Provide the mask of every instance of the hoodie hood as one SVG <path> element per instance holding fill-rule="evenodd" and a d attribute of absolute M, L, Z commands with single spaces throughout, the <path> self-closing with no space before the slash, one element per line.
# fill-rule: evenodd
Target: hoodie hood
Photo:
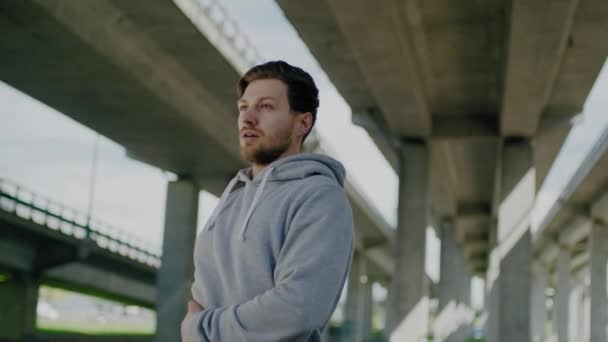
<path fill-rule="evenodd" d="M 204 230 L 211 230 L 218 214 L 224 206 L 228 197 L 239 181 L 245 183 L 245 188 L 252 187 L 257 188 L 241 224 L 240 233 L 241 240 L 245 240 L 245 235 L 248 223 L 263 194 L 268 182 L 280 182 L 296 180 L 318 175 L 326 176 L 334 180 L 342 187 L 344 186 L 345 176 L 345 170 L 342 164 L 336 160 L 328 156 L 317 154 L 298 154 L 287 157 L 278 159 L 266 167 L 251 180 L 251 168 L 242 169 L 237 174 L 229 183 L 220 198 L 219 202 L 205 226 Z"/>
<path fill-rule="evenodd" d="M 336 160 L 328 156 L 317 154 L 298 154 L 276 160 L 265 168 L 252 180 L 250 177 L 251 168 L 242 169 L 237 174 L 236 178 L 246 183 L 251 182 L 258 184 L 262 182 L 266 176 L 268 181 L 287 181 L 305 178 L 316 175 L 323 175 L 332 178 L 343 188 L 345 177 L 345 170 L 342 164 Z"/>

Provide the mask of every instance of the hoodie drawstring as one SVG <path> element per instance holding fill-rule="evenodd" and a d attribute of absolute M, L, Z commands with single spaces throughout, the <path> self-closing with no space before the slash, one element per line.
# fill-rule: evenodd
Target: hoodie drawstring
<path fill-rule="evenodd" d="M 212 213 L 212 214 L 208 220 L 203 230 L 209 230 L 213 227 L 212 223 L 214 222 L 220 210 L 223 206 L 228 196 L 236 184 L 238 180 L 238 175 L 231 180 L 221 196 L 219 202 Z"/>
<path fill-rule="evenodd" d="M 240 238 L 243 242 L 245 239 L 245 235 L 248 223 L 254 210 L 258 203 L 263 193 L 264 188 L 274 168 L 269 168 L 264 175 L 261 182 L 254 195 L 254 197 L 249 208 L 239 231 L 240 233 Z M 222 194 L 218 203 L 203 229 L 204 230 L 211 230 L 214 225 L 212 225 L 223 206 L 228 196 L 236 184 L 238 180 L 238 175 L 232 179 Z"/>
<path fill-rule="evenodd" d="M 249 220 L 256 206 L 262 195 L 263 191 L 268 179 L 272 172 L 274 168 L 269 168 L 262 179 L 260 185 L 256 191 L 252 202 L 249 208 L 241 227 L 240 232 L 240 237 L 243 242 L 245 239 L 245 234 Z"/>

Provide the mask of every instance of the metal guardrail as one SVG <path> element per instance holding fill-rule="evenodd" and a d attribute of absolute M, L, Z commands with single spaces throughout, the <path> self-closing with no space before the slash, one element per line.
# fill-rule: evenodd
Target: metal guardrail
<path fill-rule="evenodd" d="M 207 16 L 215 25 L 218 31 L 220 31 L 227 41 L 231 42 L 233 47 L 239 54 L 243 58 L 252 66 L 260 62 L 262 58 L 256 47 L 243 32 L 236 21 L 218 0 L 198 0 L 198 2 Z"/>
<path fill-rule="evenodd" d="M 219 0 L 173 0 L 177 6 L 190 20 L 206 38 L 225 58 L 236 70 L 239 73 L 244 73 L 253 66 L 260 63 L 263 59 L 258 50 L 239 26 L 237 22 Z"/>
<path fill-rule="evenodd" d="M 0 178 L 0 210 L 32 222 L 38 225 L 77 239 L 83 242 L 91 241 L 101 248 L 153 267 L 160 268 L 161 250 L 128 233 L 115 228 L 98 220 L 89 219 L 88 215 L 51 199 L 37 194 L 13 182 Z"/>

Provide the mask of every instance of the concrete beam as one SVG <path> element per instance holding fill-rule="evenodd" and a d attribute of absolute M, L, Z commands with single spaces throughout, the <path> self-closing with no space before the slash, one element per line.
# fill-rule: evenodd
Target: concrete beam
<path fill-rule="evenodd" d="M 32 270 L 35 258 L 36 258 L 36 248 L 30 243 L 21 239 L 16 239 L 3 234 L 0 240 L 0 250 L 3 250 L 0 254 L 0 265 L 14 269 L 28 272 Z"/>
<path fill-rule="evenodd" d="M 366 250 L 365 253 L 366 255 L 374 265 L 378 265 L 378 267 L 382 268 L 383 272 L 391 277 L 394 276 L 395 268 L 395 263 L 393 257 L 390 253 L 386 253 L 383 249 L 372 249 L 370 250 Z"/>
<path fill-rule="evenodd" d="M 82 263 L 72 263 L 66 265 L 54 268 L 49 270 L 44 273 L 42 280 L 45 284 L 49 284 L 64 289 L 87 294 L 111 300 L 138 305 L 154 309 L 156 300 L 156 289 L 154 285 L 143 281 L 139 281 L 117 273 L 110 270 L 105 270 Z"/>
<path fill-rule="evenodd" d="M 521 0 L 514 0 L 511 6 L 510 17 L 510 27 L 505 83 L 500 122 L 500 128 L 503 135 L 527 136 L 531 137 L 536 133 L 541 116 L 550 96 L 565 53 L 569 36 L 572 28 L 577 7 L 579 0 L 551 0 L 532 2 Z"/>
<path fill-rule="evenodd" d="M 596 198 L 591 207 L 591 216 L 595 219 L 608 224 L 608 189 L 605 189 L 597 199 Z"/>
<path fill-rule="evenodd" d="M 378 103 L 384 118 L 394 134 L 398 136 L 427 136 L 431 130 L 431 119 L 428 98 L 432 92 L 427 64 L 429 60 L 426 50 L 423 26 L 420 18 L 420 12 L 415 3 L 409 2 L 401 6 L 396 3 L 382 6 L 363 0 L 351 1 L 340 0 L 329 2 L 332 14 L 346 40 L 372 94 Z M 367 25 L 361 26 L 361 18 L 366 18 Z M 376 13 L 370 17 L 368 13 Z"/>
<path fill-rule="evenodd" d="M 472 217 L 482 217 L 480 218 L 490 217 L 491 213 L 491 203 L 481 202 L 474 203 L 468 202 L 462 202 L 457 204 L 457 214 L 459 218 Z"/>
<path fill-rule="evenodd" d="M 442 139 L 489 140 L 498 140 L 500 136 L 498 125 L 494 116 L 483 115 L 477 116 L 442 116 L 434 115 L 432 121 L 432 129 L 430 135 L 431 139 Z"/>
<path fill-rule="evenodd" d="M 566 246 L 571 249 L 578 243 L 584 239 L 589 235 L 591 228 L 591 220 L 581 216 L 577 216 L 569 223 L 565 229 L 563 229 L 559 235 L 559 241 Z"/>
<path fill-rule="evenodd" d="M 576 273 L 586 266 L 588 265 L 590 257 L 588 250 L 587 250 L 572 257 L 571 264 L 571 271 L 572 273 Z"/>
<path fill-rule="evenodd" d="M 539 259 L 545 264 L 550 265 L 554 263 L 557 257 L 559 250 L 559 248 L 557 244 L 553 243 L 543 249 L 540 255 L 539 254 Z"/>

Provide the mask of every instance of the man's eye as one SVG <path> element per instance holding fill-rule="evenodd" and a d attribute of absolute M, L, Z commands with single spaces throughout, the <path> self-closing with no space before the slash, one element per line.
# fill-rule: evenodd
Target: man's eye
<path fill-rule="evenodd" d="M 244 106 L 239 106 L 238 109 L 240 111 L 245 111 L 247 108 L 247 106 L 246 106 L 242 105 Z"/>
<path fill-rule="evenodd" d="M 264 103 L 260 105 L 260 108 L 267 109 L 272 109 L 272 106 L 270 104 Z"/>

